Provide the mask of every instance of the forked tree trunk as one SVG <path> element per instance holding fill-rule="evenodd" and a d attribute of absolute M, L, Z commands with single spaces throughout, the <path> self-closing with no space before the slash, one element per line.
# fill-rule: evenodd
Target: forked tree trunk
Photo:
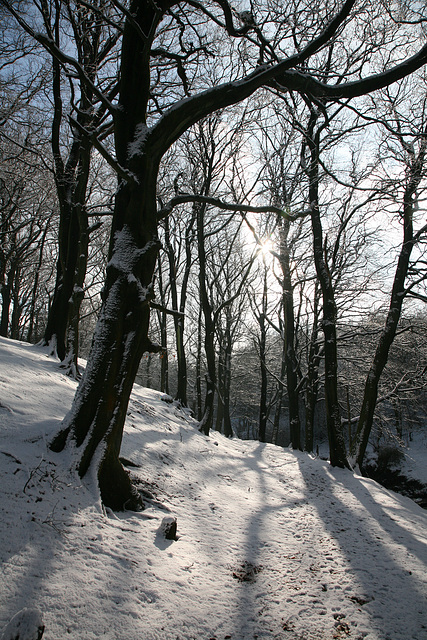
<path fill-rule="evenodd" d="M 113 245 L 107 269 L 106 285 L 103 292 L 103 303 L 86 369 L 71 411 L 64 423 L 64 428 L 52 443 L 52 450 L 62 450 L 67 437 L 79 451 L 78 473 L 82 477 L 86 474 L 93 458 L 99 452 L 97 472 L 101 496 L 104 503 L 114 509 L 136 508 L 141 502 L 137 492 L 132 489 L 129 477 L 119 462 L 119 455 L 128 402 L 142 353 L 154 350 L 148 338 L 150 303 L 152 295 L 152 280 L 159 246 L 156 234 L 156 219 L 149 207 L 155 204 L 154 194 L 150 192 L 154 183 L 151 169 L 146 184 L 128 186 L 122 183 L 116 199 L 117 218 L 128 221 L 120 227 L 116 226 Z M 145 207 L 141 207 L 141 202 L 147 203 Z"/>
<path fill-rule="evenodd" d="M 97 105 L 92 85 L 81 80 L 79 88 L 79 107 L 76 111 L 76 124 L 72 126 L 72 144 L 65 159 L 61 131 L 64 119 L 61 79 L 61 64 L 54 54 L 52 61 L 52 90 L 54 106 L 51 141 L 55 172 L 55 181 L 60 213 L 58 244 L 57 274 L 53 301 L 49 311 L 44 337 L 44 343 L 53 347 L 69 375 L 78 376 L 78 357 L 80 308 L 83 297 L 89 241 L 87 213 L 85 206 L 91 159 L 92 142 L 78 127 L 88 130 L 95 128 L 105 114 L 105 105 Z M 91 83 L 96 84 L 97 69 L 108 54 L 111 45 L 105 43 L 98 15 L 76 11 L 73 16 L 76 42 L 80 55 L 80 63 Z M 59 2 L 52 17 L 52 35 L 59 49 L 61 41 L 61 8 Z"/>
<path fill-rule="evenodd" d="M 145 127 L 146 104 L 149 97 L 149 57 L 151 46 L 150 38 L 144 39 L 128 21 L 123 35 L 120 108 L 116 114 L 116 151 L 118 163 L 128 174 L 120 178 L 115 203 L 105 286 L 102 294 L 103 302 L 86 369 L 69 414 L 64 421 L 63 428 L 51 444 L 53 450 L 60 451 L 67 443 L 78 450 L 77 471 L 82 478 L 93 465 L 103 502 L 112 509 L 139 508 L 142 502 L 120 462 L 119 457 L 128 402 L 142 354 L 153 350 L 148 335 L 152 283 L 159 247 L 157 235 L 156 182 L 161 155 L 154 140 L 152 145 L 140 136 Z M 153 37 L 162 13 L 152 3 L 138 0 L 129 8 L 142 31 Z"/>
<path fill-rule="evenodd" d="M 86 187 L 89 169 L 89 157 L 84 164 L 86 170 L 85 174 L 77 172 L 80 154 L 90 153 L 90 146 L 87 142 L 82 144 L 80 135 L 75 133 L 66 163 L 62 160 L 61 129 L 63 118 L 63 112 L 61 90 L 61 65 L 53 55 L 52 62 L 53 77 L 52 86 L 54 105 L 54 112 L 51 141 L 55 168 L 55 182 L 59 208 L 58 251 L 55 288 L 52 303 L 49 309 L 48 317 L 43 340 L 45 345 L 50 345 L 61 361 L 65 360 L 67 354 L 66 341 L 69 313 L 69 301 L 73 294 L 75 273 L 78 256 L 79 234 L 79 221 L 78 208 L 79 200 L 74 197 L 78 194 L 83 199 L 79 202 L 84 204 L 87 188 L 83 190 L 77 186 L 80 179 Z M 54 31 L 56 43 L 59 47 L 60 39 L 60 11 L 56 12 Z"/>
<path fill-rule="evenodd" d="M 176 344 L 177 366 L 177 389 L 175 397 L 183 406 L 187 406 L 188 402 L 187 395 L 188 378 L 184 339 L 185 325 L 185 317 L 184 313 L 186 308 L 188 284 L 191 268 L 191 243 L 192 231 L 195 219 L 195 212 L 193 212 L 190 223 L 186 229 L 185 234 L 185 248 L 186 256 L 183 277 L 181 285 L 181 291 L 179 303 L 178 298 L 176 263 L 176 256 L 170 238 L 169 220 L 165 218 L 165 245 L 169 263 L 170 282 L 172 302 L 172 308 L 182 315 L 174 315 L 174 321 Z"/>

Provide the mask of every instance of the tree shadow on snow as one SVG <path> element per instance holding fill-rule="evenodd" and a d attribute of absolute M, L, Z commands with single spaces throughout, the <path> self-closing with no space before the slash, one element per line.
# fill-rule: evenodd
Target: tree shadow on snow
<path fill-rule="evenodd" d="M 425 577 L 427 554 L 425 542 L 417 537 L 417 523 L 419 532 L 425 519 L 425 513 L 410 500 L 386 491 L 371 480 L 355 477 L 349 471 L 331 467 L 326 463 L 311 460 L 303 454 L 298 454 L 299 467 L 306 486 L 307 500 L 312 502 L 329 534 L 337 543 L 355 583 L 359 585 L 360 592 L 346 595 L 368 613 L 374 627 L 381 638 L 405 639 L 427 637 L 427 625 L 425 619 L 425 606 L 426 588 Z M 376 486 L 379 491 L 376 495 L 372 491 Z M 401 526 L 402 519 L 408 526 Z"/>

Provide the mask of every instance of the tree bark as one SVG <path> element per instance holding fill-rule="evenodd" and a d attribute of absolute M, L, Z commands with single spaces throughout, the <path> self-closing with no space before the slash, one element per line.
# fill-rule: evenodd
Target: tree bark
<path fill-rule="evenodd" d="M 218 394 L 216 424 L 215 429 L 223 432 L 226 437 L 232 437 L 233 433 L 231 422 L 230 409 L 231 366 L 232 357 L 231 310 L 227 305 L 225 316 L 225 327 L 222 328 L 219 322 L 217 328 L 219 344 L 218 371 L 217 377 L 218 381 Z"/>
<path fill-rule="evenodd" d="M 286 342 L 283 335 L 281 335 L 283 340 L 281 358 L 280 381 L 278 385 L 277 392 L 277 398 L 273 422 L 273 429 L 272 442 L 277 445 L 279 441 L 280 425 L 280 421 L 282 410 L 282 406 L 286 373 Z M 283 327 L 281 327 L 281 334 L 283 333 L 282 331 Z"/>
<path fill-rule="evenodd" d="M 168 353 L 167 349 L 168 345 L 167 336 L 168 336 L 167 329 L 167 316 L 166 312 L 158 309 L 157 314 L 160 331 L 162 352 L 160 358 L 161 356 L 160 386 L 160 390 L 164 393 L 169 394 L 169 370 Z M 160 298 L 163 309 L 166 308 L 166 299 L 164 286 L 161 260 L 159 254 L 158 259 L 158 274 Z"/>
<path fill-rule="evenodd" d="M 170 240 L 170 227 L 168 217 L 165 218 L 165 244 L 169 262 L 169 276 L 173 309 L 180 312 L 181 316 L 174 316 L 174 322 L 177 356 L 177 366 L 178 370 L 177 379 L 177 390 L 174 398 L 179 401 L 182 406 L 187 406 L 188 402 L 187 394 L 188 382 L 187 365 L 184 341 L 185 321 L 185 312 L 187 297 L 188 284 L 191 267 L 191 241 L 193 228 L 195 220 L 195 213 L 194 210 L 185 232 L 185 253 L 186 253 L 183 279 L 181 285 L 181 293 L 178 303 L 177 275 L 176 256 Z"/>
<path fill-rule="evenodd" d="M 267 421 L 268 419 L 267 389 L 268 385 L 266 359 L 266 347 L 267 329 L 266 325 L 267 303 L 267 269 L 264 263 L 264 281 L 261 308 L 261 312 L 257 317 L 260 333 L 258 341 L 260 365 L 261 382 L 260 391 L 259 424 L 259 433 L 258 437 L 260 442 L 266 442 Z"/>
<path fill-rule="evenodd" d="M 80 135 L 75 131 L 67 161 L 65 165 L 62 157 L 61 142 L 61 129 L 63 118 L 63 107 L 61 93 L 61 67 L 58 59 L 52 55 L 52 86 L 54 106 L 54 115 L 52 123 L 52 135 L 51 140 L 55 171 L 55 181 L 59 207 L 58 253 L 55 288 L 52 303 L 50 307 L 43 341 L 45 345 L 50 345 L 61 361 L 65 360 L 67 351 L 66 346 L 66 335 L 68 323 L 69 302 L 73 292 L 74 284 L 74 278 L 78 255 L 79 233 L 79 222 L 74 194 L 78 177 L 76 173 L 76 169 L 79 163 L 79 156 L 82 148 Z M 51 29 L 58 46 L 60 41 L 60 13 L 58 9 Z M 82 176 L 87 181 L 88 176 Z"/>
<path fill-rule="evenodd" d="M 85 206 L 91 159 L 92 141 L 81 132 L 96 126 L 96 122 L 105 115 L 105 105 L 95 108 L 96 98 L 92 87 L 81 80 L 79 88 L 79 107 L 77 111 L 76 122 L 72 127 L 72 140 L 67 159 L 64 162 L 61 131 L 64 119 L 61 89 L 61 66 L 57 56 L 52 54 L 53 72 L 52 84 L 54 107 L 51 142 L 54 161 L 55 179 L 60 215 L 58 247 L 57 273 L 53 300 L 49 312 L 44 337 L 44 344 L 52 346 L 70 375 L 78 376 L 78 360 L 80 308 L 84 295 L 84 283 L 87 265 L 89 237 L 87 213 Z M 94 13 L 91 18 L 77 11 L 71 18 L 76 47 L 81 65 L 91 82 L 96 83 L 96 70 L 109 50 L 102 42 L 102 24 Z M 61 12 L 58 5 L 51 31 L 57 48 L 60 44 L 61 26 Z M 42 12 L 46 23 L 50 20 L 42 3 Z"/>
<path fill-rule="evenodd" d="M 8 336 L 9 323 L 10 315 L 10 308 L 12 296 L 12 284 L 15 273 L 15 265 L 12 265 L 9 269 L 7 273 L 3 283 L 1 287 L 2 305 L 2 310 L 0 322 L 0 336 L 4 337 Z"/>
<path fill-rule="evenodd" d="M 223 397 L 224 406 L 223 411 L 223 432 L 225 436 L 231 438 L 233 435 L 233 431 L 231 422 L 230 407 L 231 372 L 232 352 L 231 318 L 231 310 L 227 307 L 226 316 L 225 341 L 224 374 Z"/>

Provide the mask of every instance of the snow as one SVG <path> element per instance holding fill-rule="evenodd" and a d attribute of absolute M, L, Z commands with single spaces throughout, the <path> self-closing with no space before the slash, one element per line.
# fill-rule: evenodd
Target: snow
<path fill-rule="evenodd" d="M 143 152 L 144 146 L 146 142 L 149 130 L 147 126 L 143 122 L 137 125 L 134 138 L 134 141 L 128 144 L 128 159 L 132 159 L 134 157 L 139 155 Z"/>
<path fill-rule="evenodd" d="M 135 239 L 127 224 L 120 231 L 116 231 L 114 237 L 115 241 L 113 254 L 107 266 L 116 268 L 119 271 L 131 275 L 138 260 L 147 252 L 158 247 L 158 240 L 149 241 L 143 248 L 138 248 L 136 244 Z"/>
<path fill-rule="evenodd" d="M 407 441 L 409 446 L 404 452 L 404 462 L 402 466 L 402 470 L 405 476 L 407 477 L 416 479 L 425 484 L 427 484 L 427 467 L 426 460 L 427 438 L 427 430 L 423 431 L 415 431 L 411 434 L 411 438 L 407 437 Z"/>
<path fill-rule="evenodd" d="M 38 640 L 42 637 L 44 628 L 41 613 L 38 609 L 29 609 L 25 608 L 17 613 L 8 624 L 4 630 L 0 640 Z"/>
<path fill-rule="evenodd" d="M 47 445 L 71 404 L 76 384 L 61 372 L 58 362 L 44 349 L 1 338 L 0 343 L 0 555 L 2 564 L 0 586 L 0 629 L 5 633 L 10 619 L 44 621 L 44 640 L 96 640 L 219 640 L 232 639 L 329 640 L 343 638 L 354 640 L 427 640 L 427 513 L 411 501 L 374 483 L 301 453 L 253 441 L 229 440 L 214 432 L 209 438 L 199 433 L 193 419 L 162 393 L 134 386 L 121 455 L 137 466 L 129 468 L 144 497 L 146 509 L 139 513 L 113 513 L 103 507 L 90 481 L 81 481 L 69 470 L 68 453 L 52 454 Z M 176 518 L 177 538 L 169 541 L 161 535 L 162 527 Z"/>

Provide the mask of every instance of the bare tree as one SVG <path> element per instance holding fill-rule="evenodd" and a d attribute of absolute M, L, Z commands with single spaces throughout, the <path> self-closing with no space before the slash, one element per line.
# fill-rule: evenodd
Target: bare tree
<path fill-rule="evenodd" d="M 402 117 L 399 113 L 399 98 L 388 94 L 389 113 L 384 127 L 386 132 L 388 149 L 394 151 L 395 160 L 399 159 L 403 163 L 404 175 L 400 187 L 401 200 L 399 213 L 402 230 L 402 239 L 390 296 L 389 308 L 385 321 L 366 380 L 362 404 L 355 437 L 352 444 L 352 453 L 358 466 L 362 468 L 365 453 L 373 423 L 380 379 L 389 357 L 390 350 L 396 335 L 404 301 L 408 295 L 417 296 L 417 285 L 426 279 L 425 265 L 419 270 L 410 262 L 414 249 L 426 237 L 427 225 L 422 223 L 416 231 L 414 227 L 421 184 L 426 175 L 427 132 L 426 119 L 426 100 L 423 96 L 421 111 L 416 120 L 409 123 L 402 122 Z M 393 183 L 393 199 L 398 186 L 395 179 Z M 400 149 L 393 148 L 393 143 L 399 145 Z"/>
<path fill-rule="evenodd" d="M 67 442 L 77 450 L 77 470 L 82 477 L 94 463 L 103 502 L 113 508 L 138 507 L 142 503 L 118 459 L 128 402 L 142 352 L 159 349 L 148 338 L 150 303 L 153 297 L 152 279 L 159 247 L 157 227 L 156 186 L 159 164 L 164 153 L 189 127 L 213 112 L 244 100 L 262 86 L 277 80 L 282 88 L 329 99 L 353 97 L 388 85 L 423 65 L 427 58 L 427 46 L 406 60 L 377 75 L 349 82 L 320 82 L 302 65 L 309 60 L 314 66 L 316 52 L 332 39 L 351 16 L 355 0 L 347 0 L 334 18 L 328 22 L 326 7 L 304 42 L 290 55 L 273 46 L 255 25 L 259 22 L 256 15 L 253 22 L 241 21 L 236 25 L 230 5 L 222 0 L 209 8 L 194 2 L 187 5 L 164 2 L 153 4 L 147 0 L 133 0 L 126 15 L 122 41 L 120 91 L 116 105 L 106 96 L 98 96 L 114 116 L 115 156 L 102 149 L 105 156 L 118 173 L 119 183 L 115 201 L 106 281 L 103 293 L 103 303 L 87 367 L 72 408 L 52 446 L 58 452 Z M 206 72 L 201 78 L 199 60 L 207 50 L 206 41 L 199 50 L 194 44 L 194 37 L 183 37 L 187 26 L 191 26 L 193 16 L 214 25 L 229 39 L 246 37 L 254 53 L 250 72 L 244 69 L 249 60 L 238 67 L 238 79 L 234 74 L 206 89 Z M 32 30 L 33 34 L 89 87 L 94 85 L 77 60 L 60 50 L 54 41 Z M 165 79 L 171 78 L 171 65 L 176 71 L 176 81 L 159 92 L 160 84 L 151 89 L 152 53 L 170 63 Z M 170 21 L 179 16 L 180 22 L 177 30 L 168 32 L 160 52 L 156 42 L 163 19 L 168 15 Z M 23 19 L 14 4 L 0 0 L 22 25 Z M 163 113 L 155 119 L 154 103 Z M 288 35 L 292 38 L 293 26 Z"/>
<path fill-rule="evenodd" d="M 71 375 L 78 377 L 78 342 L 79 312 L 84 293 L 84 282 L 86 274 L 90 229 L 87 207 L 90 164 L 93 141 L 86 133 L 98 128 L 98 141 L 110 130 L 104 116 L 109 114 L 105 100 L 99 102 L 99 92 L 103 91 L 110 101 L 119 88 L 114 72 L 109 78 L 110 70 L 105 75 L 105 66 L 111 67 L 113 63 L 111 55 L 120 34 L 120 22 L 116 26 L 110 18 L 107 23 L 101 13 L 105 8 L 103 1 L 87 5 L 69 0 L 64 2 L 35 4 L 40 11 L 45 34 L 42 39 L 51 54 L 52 66 L 52 93 L 54 107 L 51 136 L 55 181 L 60 212 L 60 220 L 58 236 L 58 256 L 55 292 L 50 308 L 43 342 L 52 347 Z M 61 74 L 62 59 L 59 55 L 63 31 L 72 33 L 72 40 L 76 55 L 76 60 L 85 78 L 68 74 L 70 107 L 68 114 L 64 113 L 64 90 Z M 64 134 L 70 138 L 69 144 L 64 145 Z"/>
<path fill-rule="evenodd" d="M 52 182 L 40 155 L 33 151 L 32 146 L 35 140 L 39 141 L 39 124 L 31 120 L 31 115 L 27 112 L 28 121 L 16 132 L 14 122 L 4 123 L 0 133 L 1 147 L 0 162 L 0 290 L 2 301 L 2 309 L 0 325 L 0 335 L 17 338 L 21 313 L 24 302 L 22 298 L 22 286 L 25 272 L 30 268 L 33 275 L 33 263 L 37 254 L 41 260 L 47 233 L 54 214 Z"/>

